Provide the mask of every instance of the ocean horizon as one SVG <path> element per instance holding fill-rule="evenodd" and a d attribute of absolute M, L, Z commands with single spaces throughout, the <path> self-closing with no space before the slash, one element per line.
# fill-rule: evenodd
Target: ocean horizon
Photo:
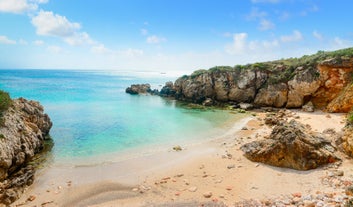
<path fill-rule="evenodd" d="M 153 74 L 140 76 L 134 75 L 121 75 L 110 71 L 74 70 L 0 70 L 0 89 L 9 92 L 12 98 L 23 97 L 27 99 L 39 101 L 44 107 L 46 112 L 51 117 L 53 124 L 50 134 L 54 142 L 54 147 L 52 151 L 53 156 L 56 161 L 65 162 L 76 158 L 84 162 L 92 158 L 103 157 L 98 162 L 106 161 L 106 155 L 127 152 L 143 153 L 160 149 L 171 148 L 176 145 L 187 145 L 187 143 L 204 142 L 217 136 L 229 126 L 225 123 L 229 123 L 238 116 L 227 111 L 216 109 L 199 109 L 191 108 L 186 104 L 157 96 L 145 95 L 130 95 L 125 93 L 125 89 L 132 84 L 141 83 L 150 83 L 152 87 L 159 89 L 168 81 L 173 81 L 177 78 L 167 77 L 163 74 Z"/>

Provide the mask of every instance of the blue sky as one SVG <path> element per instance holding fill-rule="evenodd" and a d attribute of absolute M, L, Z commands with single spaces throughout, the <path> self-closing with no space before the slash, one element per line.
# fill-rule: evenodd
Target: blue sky
<path fill-rule="evenodd" d="M 201 0 L 68 0 L 0 0 L 0 68 L 66 69 L 91 69 L 137 71 L 156 71 L 180 74 L 189 73 L 194 70 L 202 68 L 206 69 L 218 65 L 233 65 L 300 56 L 317 52 L 319 50 L 333 50 L 353 46 L 353 29 L 351 21 L 353 17 L 353 3 L 349 0 L 216 0 L 209 1 Z"/>

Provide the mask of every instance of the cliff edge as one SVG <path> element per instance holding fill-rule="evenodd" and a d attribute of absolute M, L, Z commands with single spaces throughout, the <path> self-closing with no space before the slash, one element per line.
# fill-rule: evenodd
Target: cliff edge
<path fill-rule="evenodd" d="M 32 184 L 34 175 L 34 167 L 27 163 L 38 153 L 43 149 L 45 140 L 50 139 L 48 135 L 52 124 L 48 115 L 44 113 L 43 107 L 37 101 L 29 101 L 23 98 L 21 98 L 14 100 L 9 100 L 8 106 L 1 111 L 0 112 L 0 205 L 8 205 L 19 198 L 25 187 Z M 1 91 L 3 95 L 8 96 L 8 94 Z M 5 99 L 1 99 L 3 104 Z"/>

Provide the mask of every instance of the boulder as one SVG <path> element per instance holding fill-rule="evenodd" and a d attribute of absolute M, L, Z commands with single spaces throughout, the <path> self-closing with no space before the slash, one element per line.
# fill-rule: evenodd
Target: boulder
<path fill-rule="evenodd" d="M 326 164 L 340 160 L 334 155 L 335 149 L 328 140 L 326 140 L 322 134 L 315 134 L 311 132 L 309 128 L 292 119 L 288 124 L 288 122 L 275 126 L 269 138 L 264 140 L 256 141 L 243 145 L 241 148 L 245 154 L 243 155 L 252 161 L 260 162 L 274 166 L 281 167 L 290 168 L 298 170 L 308 170 L 313 169 Z"/>
<path fill-rule="evenodd" d="M 126 88 L 125 92 L 133 95 L 138 94 L 147 94 L 152 92 L 150 84 L 134 84 L 130 86 L 131 87 Z"/>
<path fill-rule="evenodd" d="M 314 112 L 315 110 L 315 108 L 312 102 L 310 100 L 309 102 L 302 106 L 302 110 L 305 112 Z"/>

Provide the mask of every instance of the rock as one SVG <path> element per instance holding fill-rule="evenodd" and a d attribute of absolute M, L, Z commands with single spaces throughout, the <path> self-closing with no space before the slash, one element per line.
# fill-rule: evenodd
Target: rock
<path fill-rule="evenodd" d="M 229 165 L 228 164 L 227 169 L 229 169 L 235 168 L 235 165 L 233 164 Z"/>
<path fill-rule="evenodd" d="M 202 193 L 204 194 L 202 195 L 206 198 L 211 198 L 213 194 L 211 194 L 213 193 L 209 191 L 209 192 Z"/>
<path fill-rule="evenodd" d="M 284 83 L 280 83 L 275 85 L 270 85 L 266 88 L 263 88 L 259 90 L 254 101 L 254 104 L 258 106 L 273 106 L 279 108 L 284 106 L 287 102 L 288 86 Z"/>
<path fill-rule="evenodd" d="M 126 88 L 125 92 L 133 95 L 136 94 L 147 94 L 152 92 L 150 84 L 134 84 L 130 86 L 131 87 Z"/>
<path fill-rule="evenodd" d="M 169 81 L 168 83 L 167 81 L 159 93 L 160 96 L 165 97 L 170 97 L 175 95 L 176 91 L 174 90 L 174 86 L 173 82 Z"/>
<path fill-rule="evenodd" d="M 19 99 L 13 100 L 12 106 L 6 111 L 2 115 L 3 124 L 0 127 L 0 134 L 2 137 L 0 141 L 0 204 L 3 203 L 8 205 L 19 197 L 25 188 L 33 183 L 34 175 L 34 167 L 27 163 L 39 152 L 44 149 L 44 142 L 50 139 L 48 136 L 52 123 L 48 115 L 44 113 L 43 107 L 37 101 L 29 101 L 20 97 Z"/>
<path fill-rule="evenodd" d="M 240 109 L 249 110 L 250 110 L 254 108 L 253 104 L 247 103 L 240 103 L 239 105 Z"/>
<path fill-rule="evenodd" d="M 312 102 L 310 100 L 309 102 L 304 105 L 303 107 L 302 105 L 302 110 L 306 112 L 314 112 L 315 110 L 315 108 Z"/>
<path fill-rule="evenodd" d="M 342 145 L 341 145 L 344 150 L 345 153 L 350 156 L 353 157 L 353 124 L 352 124 L 348 121 L 347 125 L 344 129 L 344 134 L 341 141 L 342 143 Z"/>
<path fill-rule="evenodd" d="M 188 188 L 188 191 L 192 192 L 196 192 L 198 188 L 195 186 L 191 186 L 193 187 Z"/>
<path fill-rule="evenodd" d="M 353 196 L 353 186 L 348 186 L 345 190 L 345 194 L 348 196 Z"/>
<path fill-rule="evenodd" d="M 173 149 L 175 151 L 182 151 L 182 147 L 178 145 L 176 146 L 174 146 Z"/>
<path fill-rule="evenodd" d="M 214 102 L 211 98 L 208 98 L 204 101 L 203 101 L 202 105 L 207 106 L 211 106 L 215 103 Z"/>
<path fill-rule="evenodd" d="M 325 164 L 332 163 L 340 159 L 333 154 L 335 150 L 329 141 L 323 138 L 323 136 L 319 134 L 315 135 L 305 126 L 292 119 L 289 123 L 284 123 L 275 127 L 272 132 L 269 138 L 264 140 L 256 141 L 243 145 L 241 148 L 245 154 L 243 155 L 252 161 L 259 162 L 275 166 L 290 168 L 298 170 L 306 170 L 313 169 Z"/>

